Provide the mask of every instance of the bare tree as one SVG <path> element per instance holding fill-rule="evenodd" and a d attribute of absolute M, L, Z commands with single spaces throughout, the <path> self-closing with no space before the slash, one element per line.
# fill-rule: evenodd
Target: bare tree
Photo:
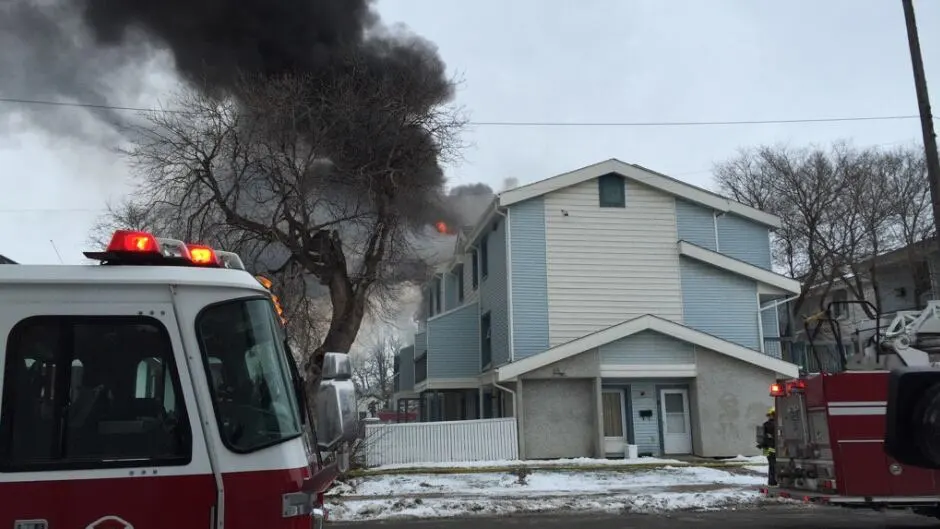
<path fill-rule="evenodd" d="M 916 150 L 902 149 L 886 151 L 877 148 L 855 149 L 843 141 L 827 149 L 816 147 L 794 149 L 778 146 L 764 146 L 741 151 L 737 157 L 717 165 L 715 171 L 720 190 L 737 200 L 780 216 L 784 226 L 773 235 L 774 264 L 786 274 L 802 282 L 801 295 L 793 302 L 793 313 L 802 314 L 808 293 L 819 291 L 821 304 L 836 281 L 843 282 L 855 298 L 870 301 L 876 309 L 865 307 L 868 316 L 874 319 L 880 311 L 880 285 L 878 279 L 878 256 L 887 251 L 922 241 L 932 236 L 929 192 L 921 155 Z"/>
<path fill-rule="evenodd" d="M 391 402 L 394 393 L 395 357 L 403 345 L 403 341 L 397 332 L 388 328 L 375 331 L 366 344 L 362 353 L 353 357 L 353 364 L 354 380 L 361 395 L 379 398 L 387 407 Z"/>
<path fill-rule="evenodd" d="M 312 387 L 318 383 L 323 356 L 327 351 L 348 352 L 369 309 L 380 308 L 402 282 L 423 281 L 426 268 L 414 249 L 416 239 L 438 220 L 452 220 L 442 205 L 444 177 L 439 165 L 459 154 L 459 133 L 464 122 L 456 110 L 445 105 L 450 96 L 450 85 L 442 86 L 440 72 L 423 64 L 375 73 L 366 61 L 351 57 L 328 74 L 246 79 L 238 85 L 237 96 L 220 96 L 196 89 L 183 91 L 174 110 L 147 113 L 146 125 L 133 129 L 134 145 L 127 154 L 142 178 L 129 203 L 113 208 L 110 221 L 148 224 L 160 233 L 188 241 L 205 242 L 238 252 L 253 271 L 278 276 L 287 308 L 319 316 L 320 309 L 303 305 L 325 296 L 330 312 L 321 336 L 312 325 L 304 343 L 316 343 L 302 366 Z"/>

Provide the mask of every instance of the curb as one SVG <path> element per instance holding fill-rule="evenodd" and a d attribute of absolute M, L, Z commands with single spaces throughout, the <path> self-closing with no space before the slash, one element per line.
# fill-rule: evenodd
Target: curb
<path fill-rule="evenodd" d="M 742 461 L 724 462 L 700 462 L 650 463 L 615 465 L 512 465 L 477 467 L 419 467 L 388 469 L 369 469 L 353 470 L 346 473 L 346 477 L 361 477 L 387 475 L 403 475 L 426 474 L 438 475 L 459 474 L 469 474 L 503 472 L 510 472 L 522 469 L 530 471 L 603 471 L 626 472 L 674 467 L 734 468 L 755 465 L 759 463 Z"/>

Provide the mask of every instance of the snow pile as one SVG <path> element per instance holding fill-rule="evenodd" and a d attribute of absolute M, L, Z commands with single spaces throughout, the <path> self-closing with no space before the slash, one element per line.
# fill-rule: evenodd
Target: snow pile
<path fill-rule="evenodd" d="M 764 456 L 747 456 L 739 455 L 733 458 L 720 460 L 721 462 L 734 463 L 742 463 L 763 464 L 767 464 L 767 458 Z"/>
<path fill-rule="evenodd" d="M 382 465 L 368 470 L 373 471 L 387 471 L 413 469 L 470 469 L 503 468 L 521 467 L 540 468 L 565 466 L 578 467 L 630 466 L 635 465 L 685 465 L 682 461 L 671 459 L 662 459 L 650 457 L 642 457 L 633 459 L 605 459 L 575 458 L 551 460 L 509 460 L 475 461 L 435 463 L 415 463 Z"/>
<path fill-rule="evenodd" d="M 610 513 L 627 512 L 656 512 L 687 509 L 715 509 L 755 503 L 761 500 L 757 489 L 766 479 L 764 475 L 742 470 L 735 472 L 720 469 L 685 466 L 668 466 L 659 469 L 622 472 L 605 470 L 569 472 L 551 470 L 492 472 L 457 474 L 380 475 L 358 478 L 331 490 L 328 507 L 332 520 L 347 521 L 404 518 L 435 518 L 477 515 L 501 515 L 526 512 L 547 512 L 561 510 Z"/>

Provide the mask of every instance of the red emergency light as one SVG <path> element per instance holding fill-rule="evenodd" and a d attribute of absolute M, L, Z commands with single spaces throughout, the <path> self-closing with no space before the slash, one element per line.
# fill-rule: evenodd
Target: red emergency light
<path fill-rule="evenodd" d="M 774 383 L 770 385 L 770 396 L 775 397 L 781 397 L 786 395 L 786 391 L 785 386 L 778 383 Z"/>
<path fill-rule="evenodd" d="M 219 262 L 214 250 L 208 246 L 187 244 L 190 256 L 190 261 L 194 264 L 201 266 L 218 266 Z"/>
<path fill-rule="evenodd" d="M 805 380 L 798 379 L 786 382 L 786 392 L 789 394 L 795 392 L 799 392 L 805 390 L 806 386 Z"/>
<path fill-rule="evenodd" d="M 156 239 L 152 234 L 138 231 L 122 230 L 117 230 L 113 235 L 106 251 L 109 253 L 121 253 L 126 252 L 160 254 L 160 247 Z"/>

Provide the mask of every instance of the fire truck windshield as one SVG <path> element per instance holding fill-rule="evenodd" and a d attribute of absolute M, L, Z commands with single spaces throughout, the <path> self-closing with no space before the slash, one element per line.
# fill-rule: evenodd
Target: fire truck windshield
<path fill-rule="evenodd" d="M 287 353 L 278 329 L 270 298 L 249 298 L 215 304 L 204 309 L 197 319 L 196 328 L 210 381 L 210 390 L 223 442 L 232 452 L 243 453 L 254 451 L 300 436 L 302 431 L 299 410 L 291 382 Z"/>

